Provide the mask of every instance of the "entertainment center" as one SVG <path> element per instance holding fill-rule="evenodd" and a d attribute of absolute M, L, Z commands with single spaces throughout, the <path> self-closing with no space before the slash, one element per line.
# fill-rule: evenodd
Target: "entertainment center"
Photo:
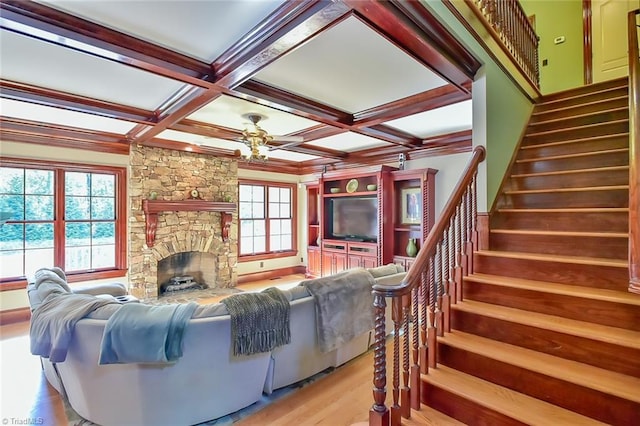
<path fill-rule="evenodd" d="M 376 166 L 349 170 L 322 173 L 317 181 L 306 184 L 307 202 L 307 277 L 327 276 L 356 267 L 370 268 L 390 263 L 398 264 L 408 270 L 415 256 L 415 251 L 408 248 L 414 243 L 418 251 L 434 222 L 435 175 L 438 170 L 430 169 L 400 170 L 389 166 Z"/>

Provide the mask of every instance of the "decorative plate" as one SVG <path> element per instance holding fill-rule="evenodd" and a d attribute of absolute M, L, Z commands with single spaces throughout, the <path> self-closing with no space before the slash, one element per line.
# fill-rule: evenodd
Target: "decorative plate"
<path fill-rule="evenodd" d="M 348 193 L 352 193 L 356 191 L 358 187 L 359 184 L 357 179 L 352 179 L 347 183 L 346 188 L 346 192 Z"/>

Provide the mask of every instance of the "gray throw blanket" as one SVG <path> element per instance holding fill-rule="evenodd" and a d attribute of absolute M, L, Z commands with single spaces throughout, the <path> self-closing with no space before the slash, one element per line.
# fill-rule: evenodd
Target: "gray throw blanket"
<path fill-rule="evenodd" d="M 100 364 L 135 363 L 165 363 L 177 361 L 183 355 L 182 344 L 185 329 L 197 306 L 195 302 L 184 304 L 175 304 L 154 306 L 137 303 L 125 304 L 108 319 L 103 335 L 99 363 Z"/>
<path fill-rule="evenodd" d="M 246 293 L 233 295 L 220 301 L 226 306 L 231 318 L 231 335 L 234 355 L 249 355 L 257 353 L 270 351 L 277 347 L 290 343 L 291 337 L 289 320 L 290 316 L 290 305 L 286 297 L 281 290 L 273 287 L 258 293 Z"/>
<path fill-rule="evenodd" d="M 354 338 L 374 328 L 374 320 L 372 286 L 376 283 L 373 277 L 366 269 L 353 269 L 335 275 L 304 281 L 299 284 L 306 287 L 315 300 L 317 332 L 319 346 L 322 352 L 329 352 L 348 342 Z"/>
<path fill-rule="evenodd" d="M 96 309 L 111 303 L 119 303 L 114 300 L 101 299 L 90 295 L 67 293 L 69 287 L 63 278 L 64 274 L 58 267 L 58 271 L 41 269 L 36 274 L 35 284 L 37 289 L 41 286 L 48 286 L 49 293 L 40 305 L 36 307 L 32 313 L 30 325 L 30 348 L 32 354 L 49 358 L 51 362 L 63 362 L 66 358 L 68 348 L 76 322 L 85 317 Z"/>

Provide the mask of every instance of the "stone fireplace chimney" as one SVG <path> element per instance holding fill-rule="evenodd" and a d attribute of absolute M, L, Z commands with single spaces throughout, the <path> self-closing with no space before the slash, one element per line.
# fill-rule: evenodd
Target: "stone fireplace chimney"
<path fill-rule="evenodd" d="M 158 262 L 176 254 L 189 252 L 204 253 L 209 260 L 204 267 L 213 269 L 201 271 L 210 277 L 214 277 L 214 283 L 207 283 L 208 287 L 228 288 L 237 285 L 237 214 L 233 214 L 227 241 L 223 241 L 221 211 L 164 211 L 158 213 L 153 245 L 147 243 L 147 220 L 143 208 L 143 201 L 152 198 L 152 193 L 158 200 L 171 201 L 187 200 L 192 190 L 196 188 L 201 199 L 208 201 L 229 201 L 237 204 L 237 160 L 138 145 L 131 148 L 130 162 L 129 192 L 131 213 L 129 219 L 129 273 L 130 291 L 134 296 L 144 300 L 156 299 L 159 293 Z"/>

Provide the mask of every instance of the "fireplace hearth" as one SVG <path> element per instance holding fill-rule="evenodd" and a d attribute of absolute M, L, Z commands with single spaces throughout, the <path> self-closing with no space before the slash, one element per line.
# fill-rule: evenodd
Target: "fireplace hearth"
<path fill-rule="evenodd" d="M 175 253 L 158 262 L 157 273 L 157 282 L 161 283 L 158 288 L 158 296 L 173 294 L 178 292 L 207 289 L 211 287 L 215 287 L 215 258 L 212 254 L 192 251 Z"/>

